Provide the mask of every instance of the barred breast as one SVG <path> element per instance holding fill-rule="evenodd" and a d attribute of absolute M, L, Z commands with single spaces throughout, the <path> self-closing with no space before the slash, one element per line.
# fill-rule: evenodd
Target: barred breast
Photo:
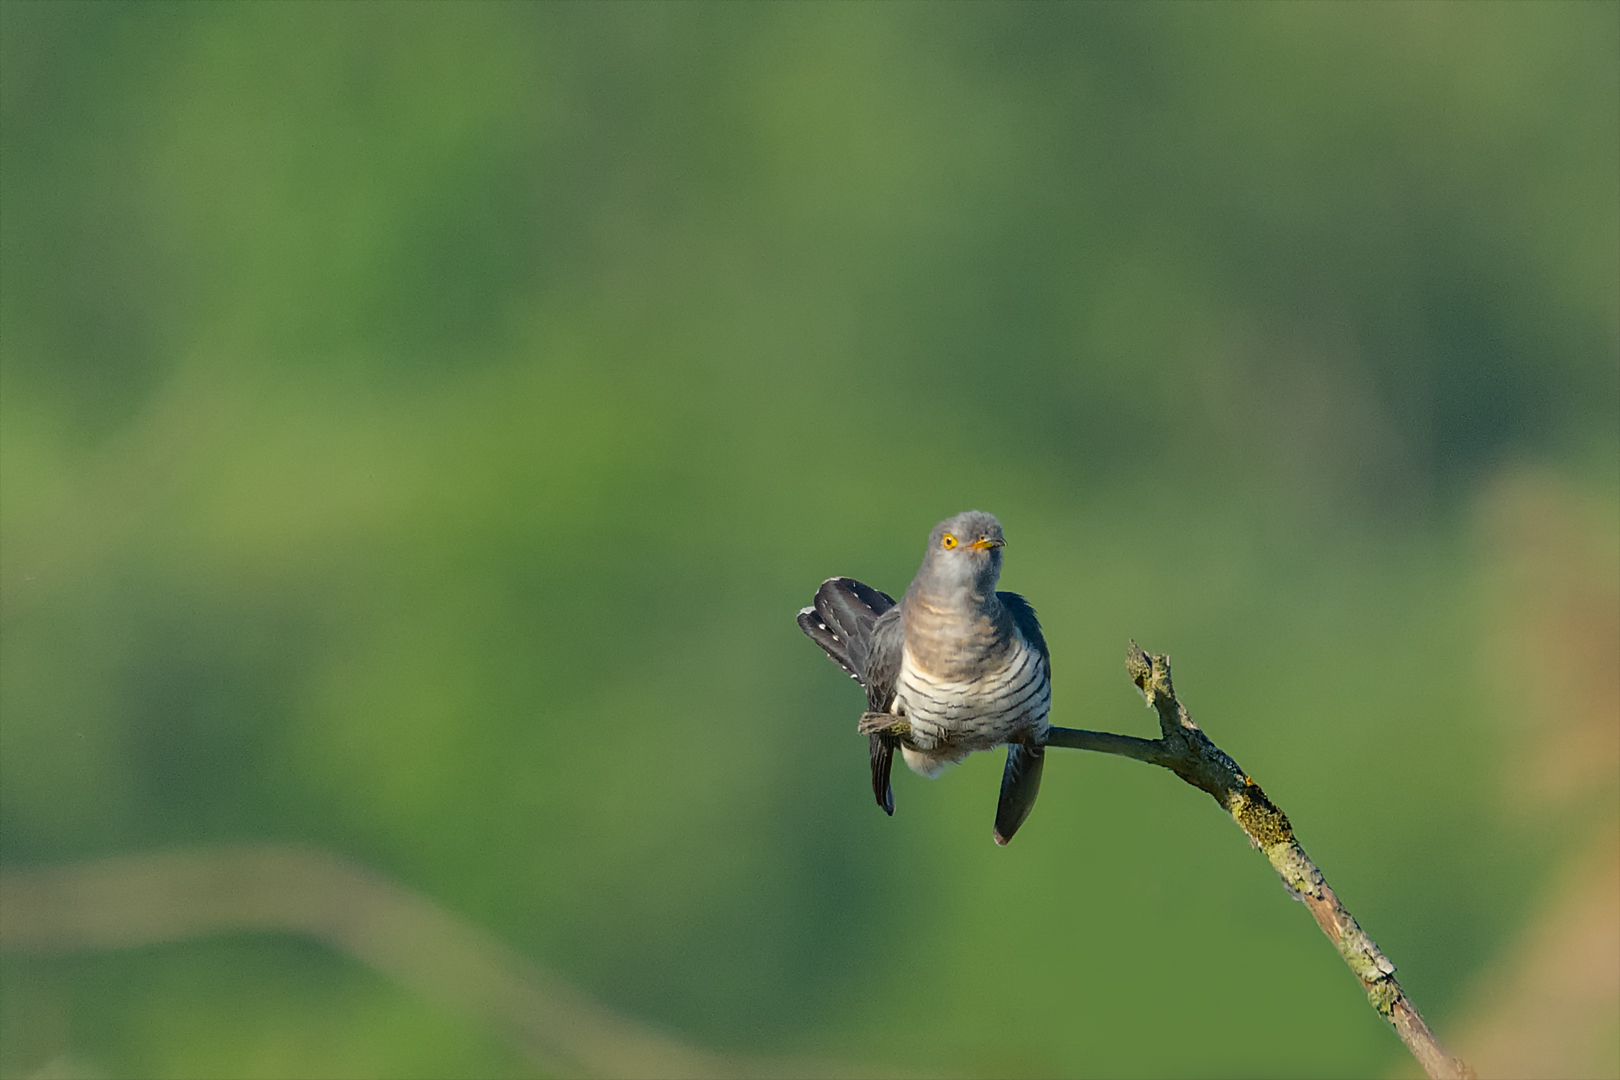
<path fill-rule="evenodd" d="M 931 674 L 912 652 L 909 642 L 902 655 L 893 712 L 905 714 L 910 723 L 909 745 L 902 747 L 907 764 L 915 771 L 928 776 L 937 775 L 944 765 L 958 762 L 974 751 L 990 749 L 1030 732 L 1044 739 L 1050 703 L 1050 674 L 1044 657 L 1014 629 L 1010 640 L 968 672 L 958 667 L 947 676 Z"/>

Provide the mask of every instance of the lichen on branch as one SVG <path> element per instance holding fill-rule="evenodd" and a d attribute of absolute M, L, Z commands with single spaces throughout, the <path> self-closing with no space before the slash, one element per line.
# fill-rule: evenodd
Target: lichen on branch
<path fill-rule="evenodd" d="M 1475 1077 L 1475 1071 L 1440 1045 L 1394 977 L 1395 966 L 1359 926 L 1298 842 L 1286 814 L 1269 799 L 1262 788 L 1204 734 L 1175 696 L 1167 655 L 1146 653 L 1132 640 L 1126 658 L 1127 671 L 1159 718 L 1162 737 L 1152 740 L 1086 730 L 1050 727 L 1045 745 L 1116 754 L 1164 767 L 1214 798 L 1246 833 L 1252 845 L 1264 853 L 1292 896 L 1304 903 L 1362 985 L 1372 1005 L 1391 1025 L 1431 1078 L 1450 1080 Z"/>

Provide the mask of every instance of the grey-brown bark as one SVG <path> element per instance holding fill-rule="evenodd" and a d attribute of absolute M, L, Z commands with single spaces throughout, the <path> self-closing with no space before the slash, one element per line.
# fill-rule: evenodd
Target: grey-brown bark
<path fill-rule="evenodd" d="M 1147 653 L 1132 641 L 1127 656 L 1127 670 L 1159 717 L 1162 737 L 1152 740 L 1084 730 L 1051 727 L 1045 745 L 1117 754 L 1164 767 L 1213 797 L 1266 856 L 1293 896 L 1306 904 L 1320 927 L 1361 982 L 1373 1007 L 1388 1021 L 1431 1078 L 1474 1078 L 1474 1071 L 1440 1044 L 1395 979 L 1395 968 L 1345 908 L 1296 839 L 1288 818 L 1252 779 L 1196 725 L 1174 695 L 1168 656 Z"/>

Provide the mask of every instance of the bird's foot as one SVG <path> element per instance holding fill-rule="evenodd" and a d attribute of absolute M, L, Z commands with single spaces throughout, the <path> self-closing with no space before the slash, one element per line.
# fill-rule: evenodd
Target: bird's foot
<path fill-rule="evenodd" d="M 910 725 L 908 720 L 889 713 L 875 712 L 862 713 L 857 729 L 860 734 L 869 736 L 875 734 L 890 734 L 903 739 L 910 734 Z"/>

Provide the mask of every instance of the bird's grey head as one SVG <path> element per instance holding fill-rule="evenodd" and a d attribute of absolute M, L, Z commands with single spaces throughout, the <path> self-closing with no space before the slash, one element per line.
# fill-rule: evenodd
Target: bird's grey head
<path fill-rule="evenodd" d="M 994 515 L 980 511 L 967 511 L 940 522 L 932 530 L 919 578 L 926 578 L 931 588 L 943 591 L 969 590 L 984 596 L 993 594 L 1001 570 L 1004 539 L 1001 524 Z"/>

